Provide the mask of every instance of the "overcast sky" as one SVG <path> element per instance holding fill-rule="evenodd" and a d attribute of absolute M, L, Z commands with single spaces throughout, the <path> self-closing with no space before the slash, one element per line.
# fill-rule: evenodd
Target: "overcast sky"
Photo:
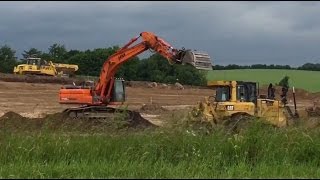
<path fill-rule="evenodd" d="M 108 47 L 115 45 L 122 46 L 142 31 L 151 31 L 164 39 L 176 48 L 182 47 L 206 51 L 211 56 L 214 64 L 255 64 L 259 63 L 270 64 L 289 64 L 294 66 L 301 65 L 306 62 L 320 63 L 320 2 L 303 2 L 289 1 L 277 2 L 260 1 L 252 2 L 223 1 L 209 2 L 142 2 L 115 2 L 102 1 L 90 2 L 66 2 L 28 2 L 23 1 L 19 2 L 0 2 L 0 45 L 8 44 L 17 51 L 17 56 L 21 57 L 22 52 L 32 47 L 45 51 L 54 43 L 64 44 L 68 50 L 73 49 L 81 50 Z M 146 52 L 144 56 L 151 54 Z"/>

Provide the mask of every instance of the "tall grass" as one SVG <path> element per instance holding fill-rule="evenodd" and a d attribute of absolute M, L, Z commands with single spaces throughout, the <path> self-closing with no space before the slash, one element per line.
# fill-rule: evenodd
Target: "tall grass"
<path fill-rule="evenodd" d="M 239 134 L 228 134 L 222 129 L 209 134 L 202 133 L 188 129 L 162 129 L 152 132 L 131 133 L 126 135 L 111 135 L 107 133 L 96 135 L 71 134 L 39 133 L 19 134 L 1 133 L 0 148 L 0 178 L 7 178 L 233 178 L 244 178 L 248 177 L 265 178 L 315 178 L 320 177 L 320 134 L 318 130 L 307 130 L 299 128 L 280 129 L 266 126 L 258 121 Z"/>

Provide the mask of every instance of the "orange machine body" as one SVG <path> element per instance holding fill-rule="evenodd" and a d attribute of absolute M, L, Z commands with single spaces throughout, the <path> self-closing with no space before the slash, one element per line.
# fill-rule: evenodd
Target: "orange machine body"
<path fill-rule="evenodd" d="M 92 95 L 91 94 L 91 90 L 89 89 L 67 89 L 61 88 L 59 94 L 59 103 L 74 104 L 94 104 Z"/>
<path fill-rule="evenodd" d="M 151 49 L 158 53 L 167 59 L 170 64 L 182 64 L 185 54 L 186 50 L 178 50 L 173 48 L 170 44 L 166 42 L 162 39 L 150 32 L 142 32 L 139 36 L 134 38 L 112 55 L 105 61 L 101 70 L 99 79 L 96 84 L 85 88 L 77 86 L 68 87 L 61 87 L 59 95 L 59 102 L 63 104 L 72 104 L 95 105 L 100 105 L 119 104 L 124 103 L 125 98 L 125 94 L 124 81 L 114 79 L 115 74 L 122 64 L 128 61 L 134 57 L 149 49 Z M 143 41 L 134 45 L 130 47 L 133 43 L 137 41 L 140 36 Z"/>

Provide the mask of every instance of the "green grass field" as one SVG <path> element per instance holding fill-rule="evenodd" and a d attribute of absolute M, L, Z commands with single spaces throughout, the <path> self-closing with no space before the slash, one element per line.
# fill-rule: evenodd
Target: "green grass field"
<path fill-rule="evenodd" d="M 274 84 L 279 82 L 286 75 L 290 77 L 289 82 L 291 87 L 294 86 L 294 87 L 304 89 L 311 92 L 320 92 L 320 72 L 316 71 L 291 70 L 278 70 L 272 69 L 268 70 L 250 69 L 240 69 L 238 70 L 216 70 L 210 71 L 207 75 L 208 80 L 237 80 L 252 81 L 256 81 L 260 83 L 260 85 L 272 83 Z"/>
<path fill-rule="evenodd" d="M 185 128 L 161 130 L 123 134 L 111 134 L 107 132 L 100 134 L 89 134 L 58 132 L 13 133 L 0 131 L 0 178 L 320 178 L 320 130 L 307 130 L 297 127 L 293 127 L 289 129 L 277 129 L 257 122 L 238 135 L 227 134 L 225 130 L 217 130 L 213 133 L 207 134 L 200 131 L 191 132 L 190 128 Z"/>

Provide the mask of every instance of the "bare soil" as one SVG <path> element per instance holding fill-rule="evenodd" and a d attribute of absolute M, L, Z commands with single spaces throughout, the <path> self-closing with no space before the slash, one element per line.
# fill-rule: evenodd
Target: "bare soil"
<path fill-rule="evenodd" d="M 6 82 L 0 81 L 0 116 L 7 112 L 12 111 L 20 114 L 26 117 L 40 117 L 49 114 L 60 112 L 69 107 L 73 107 L 75 105 L 66 105 L 58 103 L 59 90 L 62 85 L 58 84 L 45 84 L 37 83 L 15 82 Z M 144 104 L 157 104 L 161 106 L 190 105 L 195 105 L 199 101 L 200 101 L 206 96 L 210 95 L 214 92 L 209 89 L 186 89 L 182 90 L 134 87 L 126 87 L 128 108 L 136 110 L 141 108 Z"/>
<path fill-rule="evenodd" d="M 65 109 L 69 107 L 74 107 L 74 105 L 66 105 L 58 103 L 59 89 L 65 84 L 78 83 L 84 80 L 74 79 L 58 79 L 51 77 L 32 77 L 9 75 L 0 73 L 0 122 L 5 123 L 10 119 L 15 119 L 16 123 L 13 124 L 20 124 L 24 122 L 33 122 L 37 119 L 37 123 L 33 123 L 32 127 L 42 126 L 42 124 L 48 119 L 57 118 L 57 123 L 62 121 L 57 115 Z M 162 86 L 160 85 L 152 88 L 147 84 L 151 82 L 127 82 L 126 92 L 127 100 L 126 104 L 129 110 L 135 110 L 141 112 L 145 117 L 149 117 L 154 119 L 155 124 L 160 124 L 158 116 L 167 115 L 178 109 L 186 109 L 195 105 L 205 97 L 214 94 L 214 90 L 203 87 L 184 86 L 184 89 L 178 89 L 171 85 Z M 320 93 L 310 93 L 300 89 L 296 89 L 296 97 L 298 110 L 301 110 L 318 103 L 320 99 Z M 293 99 L 291 90 L 288 91 L 288 101 L 293 107 Z M 259 92 L 266 95 L 267 87 L 262 87 Z M 276 86 L 276 94 L 278 98 L 282 88 Z M 72 127 L 77 125 L 71 123 Z M 87 125 L 83 127 L 91 126 L 87 124 Z M 51 114 L 50 118 L 48 114 Z"/>

